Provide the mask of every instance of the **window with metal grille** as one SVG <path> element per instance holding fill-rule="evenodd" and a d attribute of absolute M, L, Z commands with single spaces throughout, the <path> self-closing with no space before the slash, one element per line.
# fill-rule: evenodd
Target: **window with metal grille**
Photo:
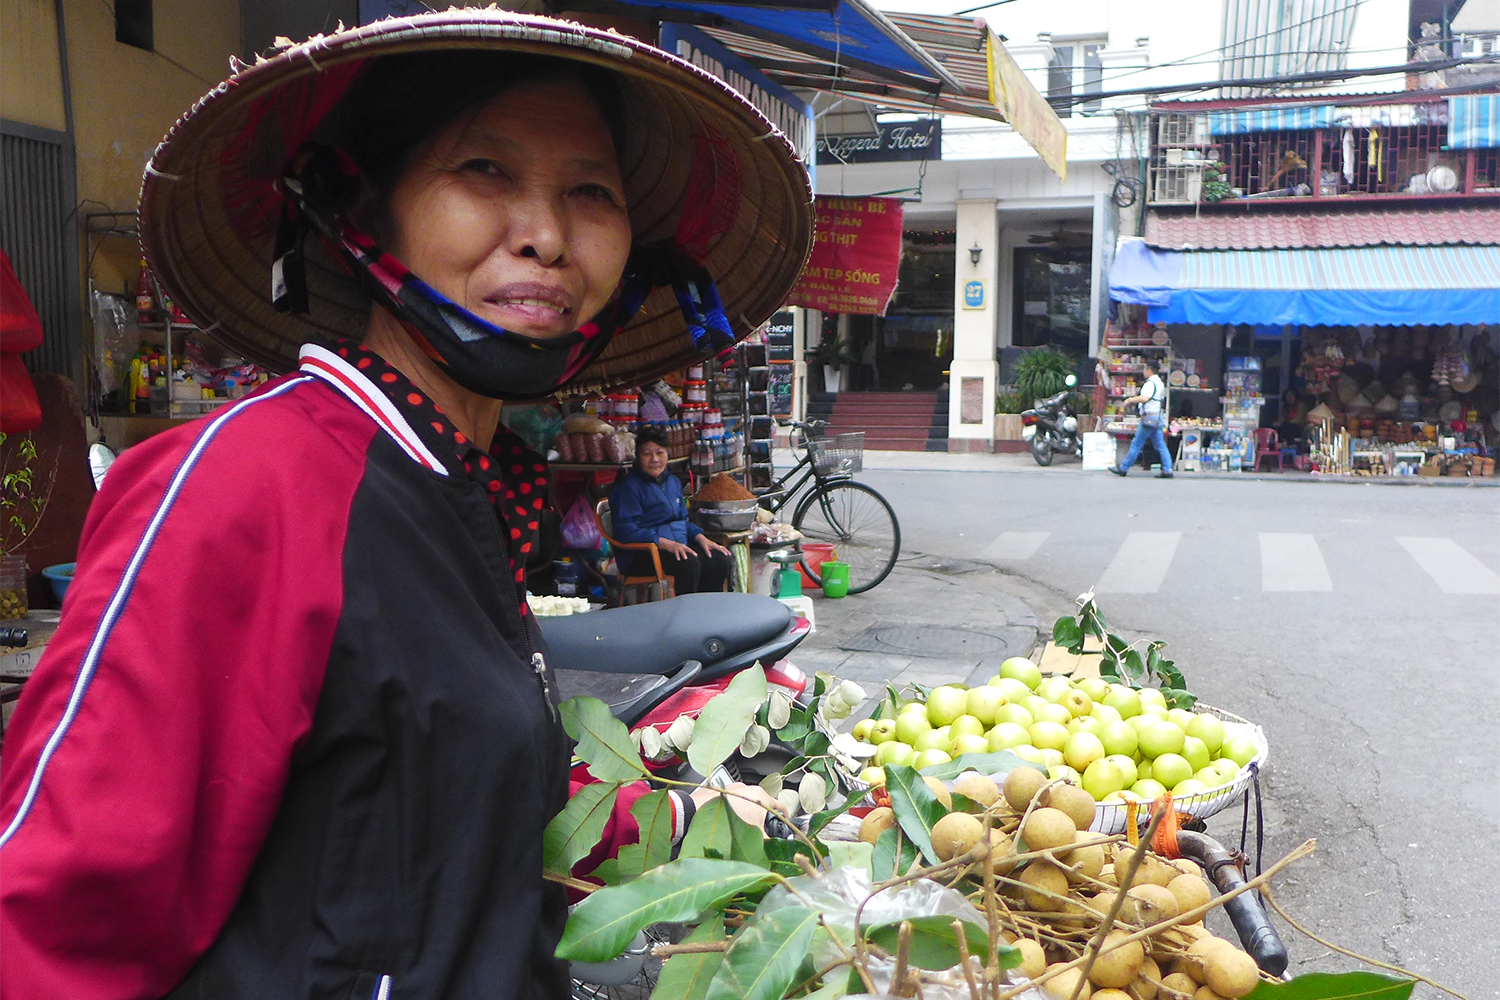
<path fill-rule="evenodd" d="M 81 313 L 78 300 L 79 280 L 76 230 L 72 210 L 75 196 L 74 153 L 66 134 L 0 119 L 0 248 L 4 249 L 41 319 L 45 337 L 41 346 L 23 356 L 32 373 L 51 372 L 66 374 L 77 382 L 81 379 Z"/>
<path fill-rule="evenodd" d="M 1108 41 L 1101 39 L 1077 39 L 1053 43 L 1053 56 L 1048 65 L 1048 96 L 1060 117 L 1069 117 L 1076 110 L 1086 114 L 1100 110 L 1099 100 L 1087 100 L 1075 105 L 1072 97 L 1076 93 L 1086 96 L 1101 93 L 1103 88 L 1103 65 L 1101 55 Z"/>
<path fill-rule="evenodd" d="M 1157 119 L 1151 162 L 1153 181 L 1150 199 L 1156 204 L 1296 198 L 1338 198 L 1444 196 L 1494 197 L 1500 190 L 1500 149 L 1448 150 L 1447 119 L 1393 127 L 1379 124 L 1210 136 L 1190 115 L 1164 114 Z"/>

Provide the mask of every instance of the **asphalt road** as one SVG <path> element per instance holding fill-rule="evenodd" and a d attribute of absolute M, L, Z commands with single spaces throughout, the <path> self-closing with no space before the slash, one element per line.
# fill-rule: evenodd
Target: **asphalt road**
<path fill-rule="evenodd" d="M 1266 780 L 1267 864 L 1313 837 L 1318 851 L 1276 881 L 1277 897 L 1297 919 L 1339 946 L 1421 972 L 1475 999 L 1500 997 L 1500 713 L 1500 490 L 1155 478 L 1085 473 L 1075 464 L 1028 472 L 867 471 L 859 477 L 887 494 L 902 520 L 904 559 L 983 560 L 1000 568 L 1006 590 L 1030 604 L 1044 623 L 1067 611 L 1073 597 L 1092 587 L 1112 624 L 1132 636 L 1163 638 L 1201 700 L 1263 724 L 1272 750 Z M 1310 940 L 1288 933 L 1293 974 L 1361 967 Z M 1241 819 L 1237 811 L 1215 817 L 1209 832 L 1237 844 Z M 1442 995 L 1419 985 L 1417 998 Z"/>

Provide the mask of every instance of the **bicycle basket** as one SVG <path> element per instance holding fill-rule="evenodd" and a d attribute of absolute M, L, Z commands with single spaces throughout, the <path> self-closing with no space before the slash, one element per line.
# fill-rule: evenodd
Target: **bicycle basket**
<path fill-rule="evenodd" d="M 861 471 L 865 432 L 854 432 L 807 440 L 807 446 L 817 476 L 849 474 Z"/>

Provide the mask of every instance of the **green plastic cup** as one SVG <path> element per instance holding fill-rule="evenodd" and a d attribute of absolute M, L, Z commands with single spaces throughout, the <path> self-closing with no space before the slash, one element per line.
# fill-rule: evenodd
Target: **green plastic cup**
<path fill-rule="evenodd" d="M 841 598 L 847 595 L 849 591 L 850 569 L 849 564 L 837 561 L 823 561 L 819 571 L 822 581 L 823 595 L 828 598 Z"/>

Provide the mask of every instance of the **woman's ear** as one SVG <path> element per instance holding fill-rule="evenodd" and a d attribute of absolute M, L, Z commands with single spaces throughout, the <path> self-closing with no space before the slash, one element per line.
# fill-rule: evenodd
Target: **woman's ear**
<path fill-rule="evenodd" d="M 390 228 L 387 208 L 382 199 L 375 181 L 366 172 L 361 172 L 358 195 L 354 205 L 348 211 L 349 222 L 368 235 L 383 248 L 387 245 Z"/>

